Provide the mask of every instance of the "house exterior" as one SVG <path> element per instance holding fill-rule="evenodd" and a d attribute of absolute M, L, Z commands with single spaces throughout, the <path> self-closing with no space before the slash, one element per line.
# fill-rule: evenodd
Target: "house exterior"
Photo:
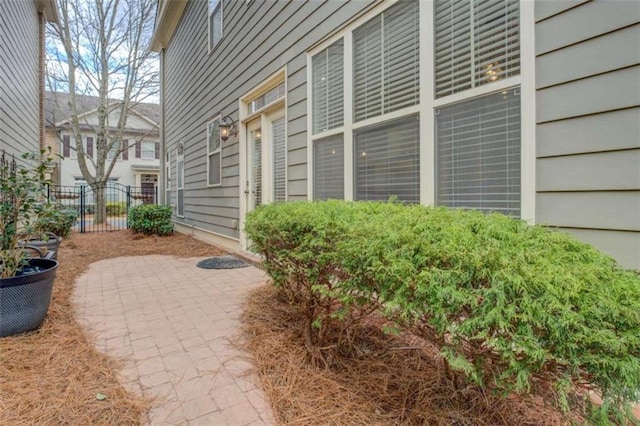
<path fill-rule="evenodd" d="M 114 151 L 108 155 L 107 161 L 117 156 L 117 161 L 109 178 L 109 182 L 140 188 L 145 192 L 156 193 L 159 179 L 160 162 L 159 125 L 159 104 L 137 103 L 128 113 L 126 127 L 123 136 L 123 144 L 127 143 L 128 149 L 121 152 Z M 56 163 L 53 179 L 55 184 L 69 187 L 87 185 L 77 161 L 76 142 L 71 128 L 68 101 L 69 94 L 54 92 L 46 92 L 46 144 L 62 157 Z M 96 161 L 97 151 L 95 144 L 97 140 L 96 129 L 98 124 L 97 111 L 100 101 L 98 97 L 77 95 L 77 105 L 83 145 L 85 154 L 91 159 L 88 161 L 90 170 L 94 172 L 92 161 Z M 119 101 L 113 101 L 109 122 L 117 124 L 119 117 Z"/>
<path fill-rule="evenodd" d="M 44 65 L 45 53 L 44 46 L 46 22 L 56 23 L 58 20 L 56 0 L 5 0 L 0 2 L 0 150 L 17 157 L 26 152 L 34 152 L 44 146 Z"/>
<path fill-rule="evenodd" d="M 271 202 L 333 198 L 352 200 L 385 200 L 393 195 L 406 202 L 495 211 L 568 231 L 617 258 L 624 266 L 640 268 L 640 2 L 600 0 L 517 1 L 428 0 L 320 2 L 160 0 L 152 49 L 161 52 L 162 166 L 165 203 L 173 205 L 176 229 L 228 247 L 246 249 L 247 243 L 242 226 L 246 214 L 258 205 Z"/>

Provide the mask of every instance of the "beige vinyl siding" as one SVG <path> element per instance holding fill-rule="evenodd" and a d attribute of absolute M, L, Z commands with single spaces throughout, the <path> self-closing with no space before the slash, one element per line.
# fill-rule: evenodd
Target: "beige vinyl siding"
<path fill-rule="evenodd" d="M 39 17 L 35 1 L 19 0 L 2 0 L 0 6 L 0 149 L 17 156 L 27 151 L 36 151 L 39 147 L 39 75 L 38 71 L 39 57 Z"/>
<path fill-rule="evenodd" d="M 625 266 L 640 269 L 640 41 L 640 2 L 613 2 L 609 0 L 565 1 L 536 2 L 536 191 L 536 222 L 567 230 L 613 256 Z"/>
<path fill-rule="evenodd" d="M 239 198 L 242 185 L 239 181 L 239 146 L 237 137 L 232 137 L 222 145 L 222 185 L 218 187 L 207 187 L 206 162 L 206 123 L 221 112 L 238 120 L 238 99 L 262 83 L 271 75 L 285 67 L 287 75 L 286 115 L 287 157 L 287 200 L 307 199 L 306 50 L 340 27 L 344 22 L 367 8 L 371 1 L 347 2 L 280 2 L 244 1 L 224 2 L 224 37 L 213 52 L 208 53 L 207 26 L 207 1 L 189 1 L 186 6 L 180 21 L 164 53 L 165 142 L 172 154 L 178 142 L 185 144 L 185 218 L 178 221 L 233 238 L 239 238 L 239 231 L 235 224 L 239 219 Z"/>

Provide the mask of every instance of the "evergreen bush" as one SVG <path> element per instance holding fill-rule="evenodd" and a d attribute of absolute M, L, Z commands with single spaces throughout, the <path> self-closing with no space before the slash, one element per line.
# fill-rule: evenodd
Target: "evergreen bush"
<path fill-rule="evenodd" d="M 149 204 L 144 204 L 130 208 L 128 215 L 128 225 L 136 232 L 148 235 L 157 235 L 161 236 L 172 235 L 174 228 L 171 218 L 171 210 L 170 206 Z"/>
<path fill-rule="evenodd" d="M 640 276 L 617 265 L 613 259 L 569 235 L 498 214 L 387 203 L 329 201 L 276 204 L 260 207 L 248 215 L 245 228 L 255 251 L 263 255 L 265 268 L 278 288 L 298 308 L 305 321 L 307 345 L 313 351 L 330 343 L 323 334 L 330 322 L 338 322 L 345 337 L 364 312 L 377 311 L 396 323 L 399 329 L 415 333 L 437 345 L 449 369 L 462 373 L 468 380 L 496 391 L 526 393 L 535 388 L 550 388 L 562 409 L 569 409 L 568 395 L 579 389 L 595 388 L 605 398 L 599 416 L 620 416 L 640 394 Z M 337 347 L 348 345 L 350 339 L 343 338 Z"/>

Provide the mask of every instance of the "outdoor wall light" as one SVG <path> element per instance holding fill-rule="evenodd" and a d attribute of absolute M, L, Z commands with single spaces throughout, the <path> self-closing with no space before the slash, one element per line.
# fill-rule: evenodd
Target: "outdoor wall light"
<path fill-rule="evenodd" d="M 229 115 L 223 117 L 220 121 L 220 137 L 222 141 L 226 141 L 230 136 L 237 136 L 238 133 L 237 124 Z"/>

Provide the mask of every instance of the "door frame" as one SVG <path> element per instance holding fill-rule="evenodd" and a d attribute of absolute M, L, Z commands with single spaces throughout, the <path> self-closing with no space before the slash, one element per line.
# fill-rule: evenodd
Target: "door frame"
<path fill-rule="evenodd" d="M 262 198 L 264 203 L 272 199 L 273 191 L 273 175 L 272 171 L 273 155 L 271 136 L 267 137 L 272 132 L 270 121 L 284 116 L 286 124 L 287 110 L 286 106 L 287 90 L 286 66 L 269 77 L 239 99 L 239 181 L 238 189 L 239 203 L 239 233 L 241 250 L 248 250 L 249 242 L 244 229 L 244 222 L 247 214 L 250 210 L 249 198 L 251 189 L 248 184 L 250 176 L 250 170 L 247 165 L 251 155 L 248 151 L 249 138 L 248 124 L 260 118 L 262 137 L 262 151 L 267 154 L 262 156 L 263 177 Z M 252 113 L 249 112 L 249 104 L 258 97 L 282 83 L 285 84 L 285 95 L 281 98 Z M 288 134 L 285 129 L 285 140 Z"/>

